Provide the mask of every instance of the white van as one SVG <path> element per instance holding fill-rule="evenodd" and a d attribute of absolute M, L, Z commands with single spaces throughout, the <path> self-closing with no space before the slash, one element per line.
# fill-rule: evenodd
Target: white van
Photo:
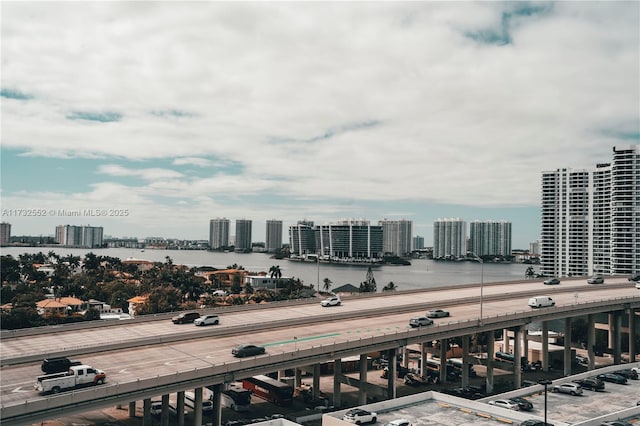
<path fill-rule="evenodd" d="M 529 299 L 528 304 L 529 307 L 536 308 L 554 306 L 555 306 L 555 302 L 551 297 L 547 296 L 537 296 Z"/>
<path fill-rule="evenodd" d="M 205 412 L 209 412 L 213 411 L 213 402 L 210 398 L 210 395 L 207 395 L 207 392 L 203 392 L 203 399 L 202 404 L 203 402 L 202 411 Z M 195 409 L 195 394 L 189 391 L 185 391 L 184 398 L 185 406 L 192 409 Z M 208 390 L 209 389 L 203 389 Z"/>

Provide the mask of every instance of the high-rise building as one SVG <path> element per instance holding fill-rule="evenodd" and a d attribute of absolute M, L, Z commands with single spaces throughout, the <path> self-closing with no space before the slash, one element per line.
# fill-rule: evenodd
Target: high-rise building
<path fill-rule="evenodd" d="M 413 238 L 412 249 L 415 250 L 421 250 L 425 248 L 424 239 L 424 237 L 420 236 L 416 236 L 414 237 Z"/>
<path fill-rule="evenodd" d="M 291 254 L 294 255 L 301 256 L 309 254 L 313 254 L 316 252 L 316 248 L 314 226 L 314 221 L 298 221 L 296 225 L 291 225 L 289 228 L 289 239 L 291 250 Z"/>
<path fill-rule="evenodd" d="M 9 223 L 4 222 L 0 223 L 0 245 L 5 245 L 9 244 L 11 236 L 11 224 Z"/>
<path fill-rule="evenodd" d="M 283 222 L 280 220 L 274 220 L 267 220 L 266 225 L 266 248 L 267 252 L 275 252 L 282 248 L 282 240 Z"/>
<path fill-rule="evenodd" d="M 218 250 L 223 249 L 229 246 L 230 240 L 229 235 L 230 227 L 230 223 L 229 219 L 225 218 L 218 218 L 210 220 L 209 241 L 209 245 L 211 250 Z"/>
<path fill-rule="evenodd" d="M 252 221 L 247 219 L 236 219 L 235 248 L 235 252 L 244 251 L 251 251 L 252 247 Z"/>
<path fill-rule="evenodd" d="M 383 253 L 383 235 L 382 226 L 371 225 L 369 221 L 363 219 L 359 220 L 347 219 L 331 224 L 315 226 L 315 231 L 316 251 L 323 256 L 329 256 L 340 259 L 378 259 L 382 257 Z"/>
<path fill-rule="evenodd" d="M 458 218 L 448 218 L 446 219 L 438 219 L 434 222 L 433 247 L 433 258 L 461 257 L 466 256 L 466 222 Z"/>
<path fill-rule="evenodd" d="M 76 247 L 85 247 L 90 248 L 101 247 L 103 244 L 103 227 L 64 225 L 58 225 L 55 232 L 56 238 L 56 242 L 61 245 Z"/>
<path fill-rule="evenodd" d="M 541 258 L 541 273 L 552 276 L 580 276 L 597 274 L 628 274 L 640 272 L 640 145 L 613 147 L 613 162 L 601 164 L 590 170 L 559 169 L 542 173 Z"/>
<path fill-rule="evenodd" d="M 399 256 L 405 256 L 411 254 L 412 221 L 406 220 L 389 220 L 385 219 L 378 222 L 378 225 L 382 227 L 383 233 L 383 252 Z"/>
<path fill-rule="evenodd" d="M 506 257 L 511 255 L 512 235 L 512 226 L 511 222 L 501 221 L 472 221 L 470 224 L 470 234 L 468 251 L 472 252 L 477 256 L 502 256 Z"/>

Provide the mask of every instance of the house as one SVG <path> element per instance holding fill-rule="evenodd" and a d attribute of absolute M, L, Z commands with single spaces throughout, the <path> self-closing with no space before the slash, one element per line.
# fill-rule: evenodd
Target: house
<path fill-rule="evenodd" d="M 142 305 L 147 302 L 148 296 L 135 296 L 135 297 L 128 299 L 127 302 L 129 303 L 128 310 L 129 313 L 131 317 L 135 317 L 136 308 L 140 305 Z"/>

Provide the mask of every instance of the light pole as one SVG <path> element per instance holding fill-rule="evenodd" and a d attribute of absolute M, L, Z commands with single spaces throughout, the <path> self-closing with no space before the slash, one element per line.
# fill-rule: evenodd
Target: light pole
<path fill-rule="evenodd" d="M 544 422 L 545 426 L 548 424 L 547 421 L 547 386 L 553 383 L 552 382 L 552 381 L 546 379 L 538 380 L 538 384 L 544 385 Z"/>
<path fill-rule="evenodd" d="M 480 258 L 481 270 L 481 283 L 480 306 L 480 323 L 482 326 L 483 314 L 483 265 L 484 263 L 482 258 Z"/>
<path fill-rule="evenodd" d="M 319 294 L 320 290 L 320 259 L 319 254 L 316 259 L 317 259 L 317 291 Z"/>

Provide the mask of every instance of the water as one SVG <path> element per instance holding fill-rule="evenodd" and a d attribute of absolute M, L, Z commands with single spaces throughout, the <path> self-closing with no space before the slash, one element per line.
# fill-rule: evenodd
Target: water
<path fill-rule="evenodd" d="M 211 266 L 220 269 L 235 264 L 240 265 L 250 272 L 268 272 L 271 266 L 279 265 L 283 277 L 292 277 L 301 279 L 304 284 L 317 286 L 319 281 L 322 289 L 324 278 L 330 278 L 333 288 L 349 283 L 357 287 L 366 279 L 367 268 L 360 266 L 333 265 L 321 263 L 318 268 L 317 263 L 303 263 L 280 259 L 272 259 L 267 253 L 226 253 L 186 250 L 138 250 L 121 248 L 99 249 L 87 249 L 48 247 L 2 247 L 0 251 L 1 255 L 12 255 L 15 259 L 21 254 L 53 251 L 62 256 L 72 255 L 82 257 L 89 252 L 102 256 L 118 257 L 122 260 L 131 258 L 162 262 L 169 256 L 175 264 L 184 264 L 190 266 Z M 531 265 L 517 263 L 507 264 L 486 263 L 482 265 L 475 262 L 437 262 L 425 259 L 411 259 L 411 266 L 378 266 L 373 268 L 373 274 L 379 291 L 390 282 L 394 283 L 399 290 L 430 288 L 462 284 L 471 284 L 509 281 L 525 279 L 525 270 Z"/>

